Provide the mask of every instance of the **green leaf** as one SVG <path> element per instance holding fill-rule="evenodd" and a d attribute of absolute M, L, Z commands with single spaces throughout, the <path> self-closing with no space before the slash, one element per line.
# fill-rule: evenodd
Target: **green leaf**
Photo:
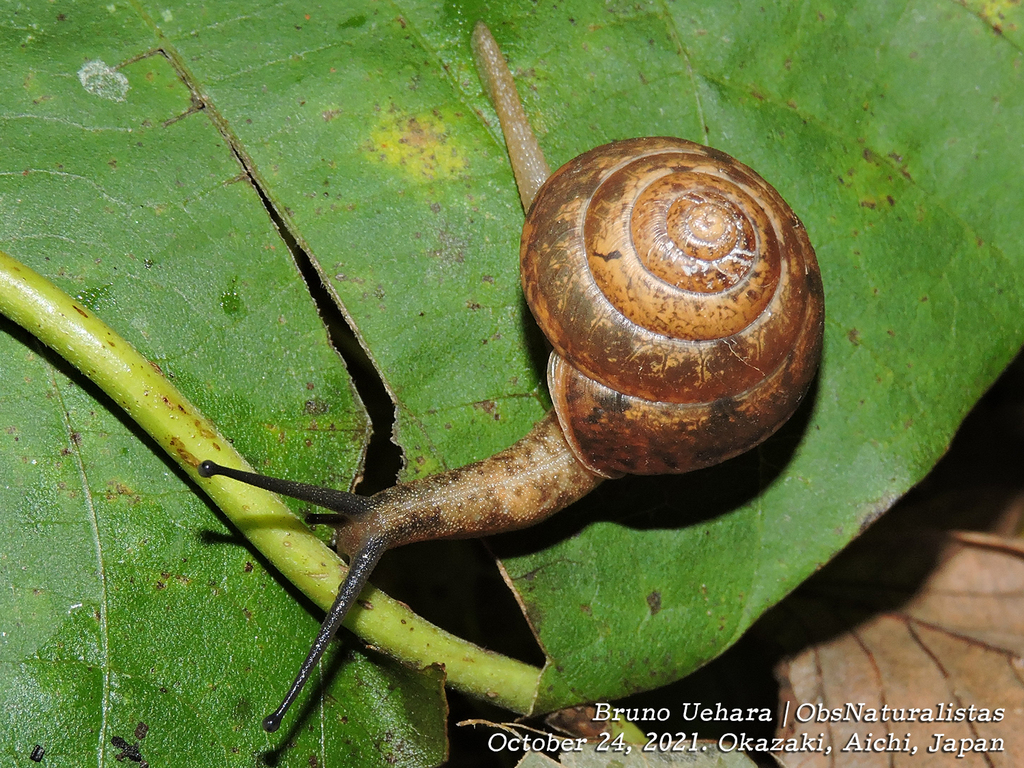
<path fill-rule="evenodd" d="M 11 323 L 3 320 L 0 355 L 2 447 L 0 594 L 0 679 L 7 705 L 0 720 L 0 754 L 22 763 L 34 742 L 44 746 L 49 759 L 112 764 L 114 736 L 131 741 L 138 722 L 150 726 L 141 748 L 143 756 L 174 755 L 176 764 L 203 765 L 265 753 L 324 757 L 344 751 L 362 764 L 385 764 L 398 755 L 407 764 L 435 764 L 445 752 L 440 678 L 350 651 L 325 660 L 325 686 L 314 698 L 314 713 L 283 742 L 270 741 L 258 724 L 283 693 L 319 623 L 163 455 L 98 389 Z M 152 29 L 117 7 L 82 17 L 53 10 L 24 14 L 5 31 L 3 116 L 5 144 L 0 190 L 4 245 L 49 275 L 88 309 L 105 317 L 210 414 L 252 461 L 281 473 L 317 465 L 323 482 L 346 486 L 358 469 L 367 422 L 290 256 L 223 137 L 165 56 L 154 52 L 114 71 L 93 56 L 124 62 L 153 49 Z"/>
<path fill-rule="evenodd" d="M 580 510 L 579 534 L 506 564 L 551 660 L 542 683 L 541 707 L 635 692 L 682 676 L 735 641 L 751 622 L 816 569 L 927 472 L 946 446 L 961 418 L 1021 344 L 1022 251 L 1015 233 L 1022 196 L 1021 148 L 1009 128 L 1022 116 L 1021 53 L 962 8 L 914 4 L 897 8 L 867 6 L 742 12 L 737 8 L 673 7 L 654 46 L 679 47 L 692 75 L 688 105 L 702 117 L 707 142 L 739 157 L 771 181 L 801 216 L 817 249 L 827 296 L 826 347 L 817 390 L 796 421 L 756 453 L 703 473 L 609 490 L 613 521 L 587 524 Z M 649 86 L 607 96 L 586 89 L 573 102 L 649 116 L 651 133 L 673 130 L 648 104 L 672 103 L 672 83 L 652 79 Z M 645 43 L 632 25 L 610 19 L 627 50 Z M 538 85 L 540 102 L 561 104 Z M 568 129 L 548 118 L 552 135 Z M 636 510 L 636 497 L 652 500 Z"/>
<path fill-rule="evenodd" d="M 479 17 L 490 23 L 517 76 L 529 115 L 553 166 L 610 139 L 668 133 L 733 153 L 775 185 L 804 221 L 817 250 L 827 294 L 826 352 L 819 383 L 792 424 L 755 453 L 688 477 L 618 481 L 543 526 L 495 542 L 548 658 L 538 708 L 622 695 L 674 680 L 715 656 L 924 474 L 944 449 L 961 418 L 1022 341 L 1020 220 L 1022 92 L 1017 10 L 932 3 L 759 6 L 576 2 L 557 6 L 350 2 L 338 8 L 243 3 L 18 7 L 0 30 L 0 244 L 78 298 L 165 371 L 256 467 L 275 474 L 346 488 L 359 472 L 367 423 L 288 252 L 243 169 L 249 168 L 290 234 L 310 254 L 397 401 L 396 434 L 409 459 L 405 479 L 460 465 L 513 443 L 544 410 L 543 349 L 520 295 L 516 257 L 522 215 L 499 135 L 472 68 L 468 32 Z M 317 620 L 109 399 L 10 323 L 0 336 L 0 496 L 0 682 L 14 703 L 0 718 L 0 753 L 21 764 L 35 741 L 56 753 L 112 764 L 112 735 L 129 740 L 139 720 L 150 724 L 143 755 L 173 755 L 178 765 L 250 764 L 256 752 L 290 762 L 436 764 L 443 756 L 438 682 L 372 657 L 338 655 L 293 733 L 271 738 L 257 729 L 305 653 Z"/>

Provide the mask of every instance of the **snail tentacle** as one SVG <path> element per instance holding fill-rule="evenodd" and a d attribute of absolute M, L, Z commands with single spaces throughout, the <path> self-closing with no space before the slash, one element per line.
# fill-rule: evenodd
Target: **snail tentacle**
<path fill-rule="evenodd" d="M 336 599 L 326 616 L 307 656 L 300 668 L 292 685 L 277 709 L 262 721 L 263 728 L 268 732 L 277 731 L 284 716 L 301 691 L 322 657 L 328 645 L 366 584 L 370 575 L 389 543 L 385 536 L 369 538 L 352 558 L 345 578 L 340 586 Z"/>
<path fill-rule="evenodd" d="M 370 499 L 357 494 L 259 474 L 225 467 L 207 459 L 199 464 L 196 472 L 202 477 L 225 476 L 265 490 L 312 503 L 322 508 L 328 509 L 353 520 L 363 519 L 371 513 Z"/>
<path fill-rule="evenodd" d="M 489 97 L 497 112 L 524 209 L 529 210 L 539 189 L 550 176 L 551 172 L 523 109 L 519 95 L 505 59 L 488 27 L 482 22 L 477 22 L 472 37 L 472 46 L 478 71 Z"/>

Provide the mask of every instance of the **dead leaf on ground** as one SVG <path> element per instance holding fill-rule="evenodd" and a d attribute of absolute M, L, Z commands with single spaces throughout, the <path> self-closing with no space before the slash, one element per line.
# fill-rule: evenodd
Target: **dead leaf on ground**
<path fill-rule="evenodd" d="M 545 719 L 545 723 L 550 727 L 566 734 L 597 740 L 607 729 L 609 724 L 607 720 L 598 719 L 596 706 L 592 705 L 581 705 L 563 709 L 549 714 Z"/>
<path fill-rule="evenodd" d="M 805 733 L 831 747 L 831 751 L 781 755 L 787 768 L 911 766 L 1000 766 L 1017 766 L 1024 749 L 1024 548 L 1020 540 L 973 532 L 871 532 L 781 607 L 775 617 L 781 639 L 794 653 L 775 667 L 780 684 L 780 711 L 786 718 L 777 735 L 801 738 Z"/>
<path fill-rule="evenodd" d="M 594 751 L 593 745 L 581 752 L 561 753 L 559 762 L 539 753 L 529 753 L 518 763 L 516 768 L 608 768 L 673 768 L 677 766 L 689 768 L 756 768 L 755 764 L 746 755 L 736 752 L 723 753 L 712 743 L 700 743 L 700 748 L 695 752 L 680 753 L 644 752 L 634 749 L 628 753 L 615 751 L 599 752 Z"/>

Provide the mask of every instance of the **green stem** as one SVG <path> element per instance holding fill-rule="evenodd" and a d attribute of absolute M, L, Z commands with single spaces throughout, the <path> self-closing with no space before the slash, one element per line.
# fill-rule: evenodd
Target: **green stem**
<path fill-rule="evenodd" d="M 195 471 L 200 459 L 209 457 L 226 466 L 252 470 L 215 427 L 163 376 L 162 372 L 96 316 L 38 273 L 0 251 L 0 312 L 25 328 L 97 384 L 186 471 L 247 539 L 294 585 L 324 610 L 330 607 L 346 569 L 342 560 L 303 524 L 276 495 L 220 477 L 202 478 Z M 360 596 L 372 609 L 356 606 L 344 624 L 369 644 L 395 658 L 420 667 L 443 663 L 450 686 L 524 715 L 530 711 L 541 672 L 537 668 L 485 650 L 449 634 L 416 616 L 408 607 L 369 585 Z"/>

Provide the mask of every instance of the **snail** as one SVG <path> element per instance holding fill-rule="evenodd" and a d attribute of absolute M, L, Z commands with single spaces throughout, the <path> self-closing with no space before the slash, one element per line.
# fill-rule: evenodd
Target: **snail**
<path fill-rule="evenodd" d="M 551 174 L 526 119 L 509 69 L 489 30 L 481 22 L 472 34 L 480 76 L 499 116 L 526 216 L 521 243 L 521 279 L 529 307 L 553 347 L 547 373 L 553 408 L 528 435 L 504 451 L 475 464 L 395 486 L 369 497 L 233 470 L 204 460 L 199 467 L 200 476 L 222 475 L 334 510 L 348 520 L 339 531 L 339 549 L 350 555 L 349 571 L 306 659 L 280 707 L 262 721 L 266 731 L 276 731 L 385 549 L 427 539 L 476 537 L 531 526 L 589 493 L 604 480 L 630 474 L 682 473 L 724 461 L 761 443 L 792 415 L 815 375 L 822 343 L 823 291 L 815 255 L 802 223 L 774 189 L 750 169 L 722 152 L 676 138 L 642 138 L 615 142 L 590 150 Z"/>

